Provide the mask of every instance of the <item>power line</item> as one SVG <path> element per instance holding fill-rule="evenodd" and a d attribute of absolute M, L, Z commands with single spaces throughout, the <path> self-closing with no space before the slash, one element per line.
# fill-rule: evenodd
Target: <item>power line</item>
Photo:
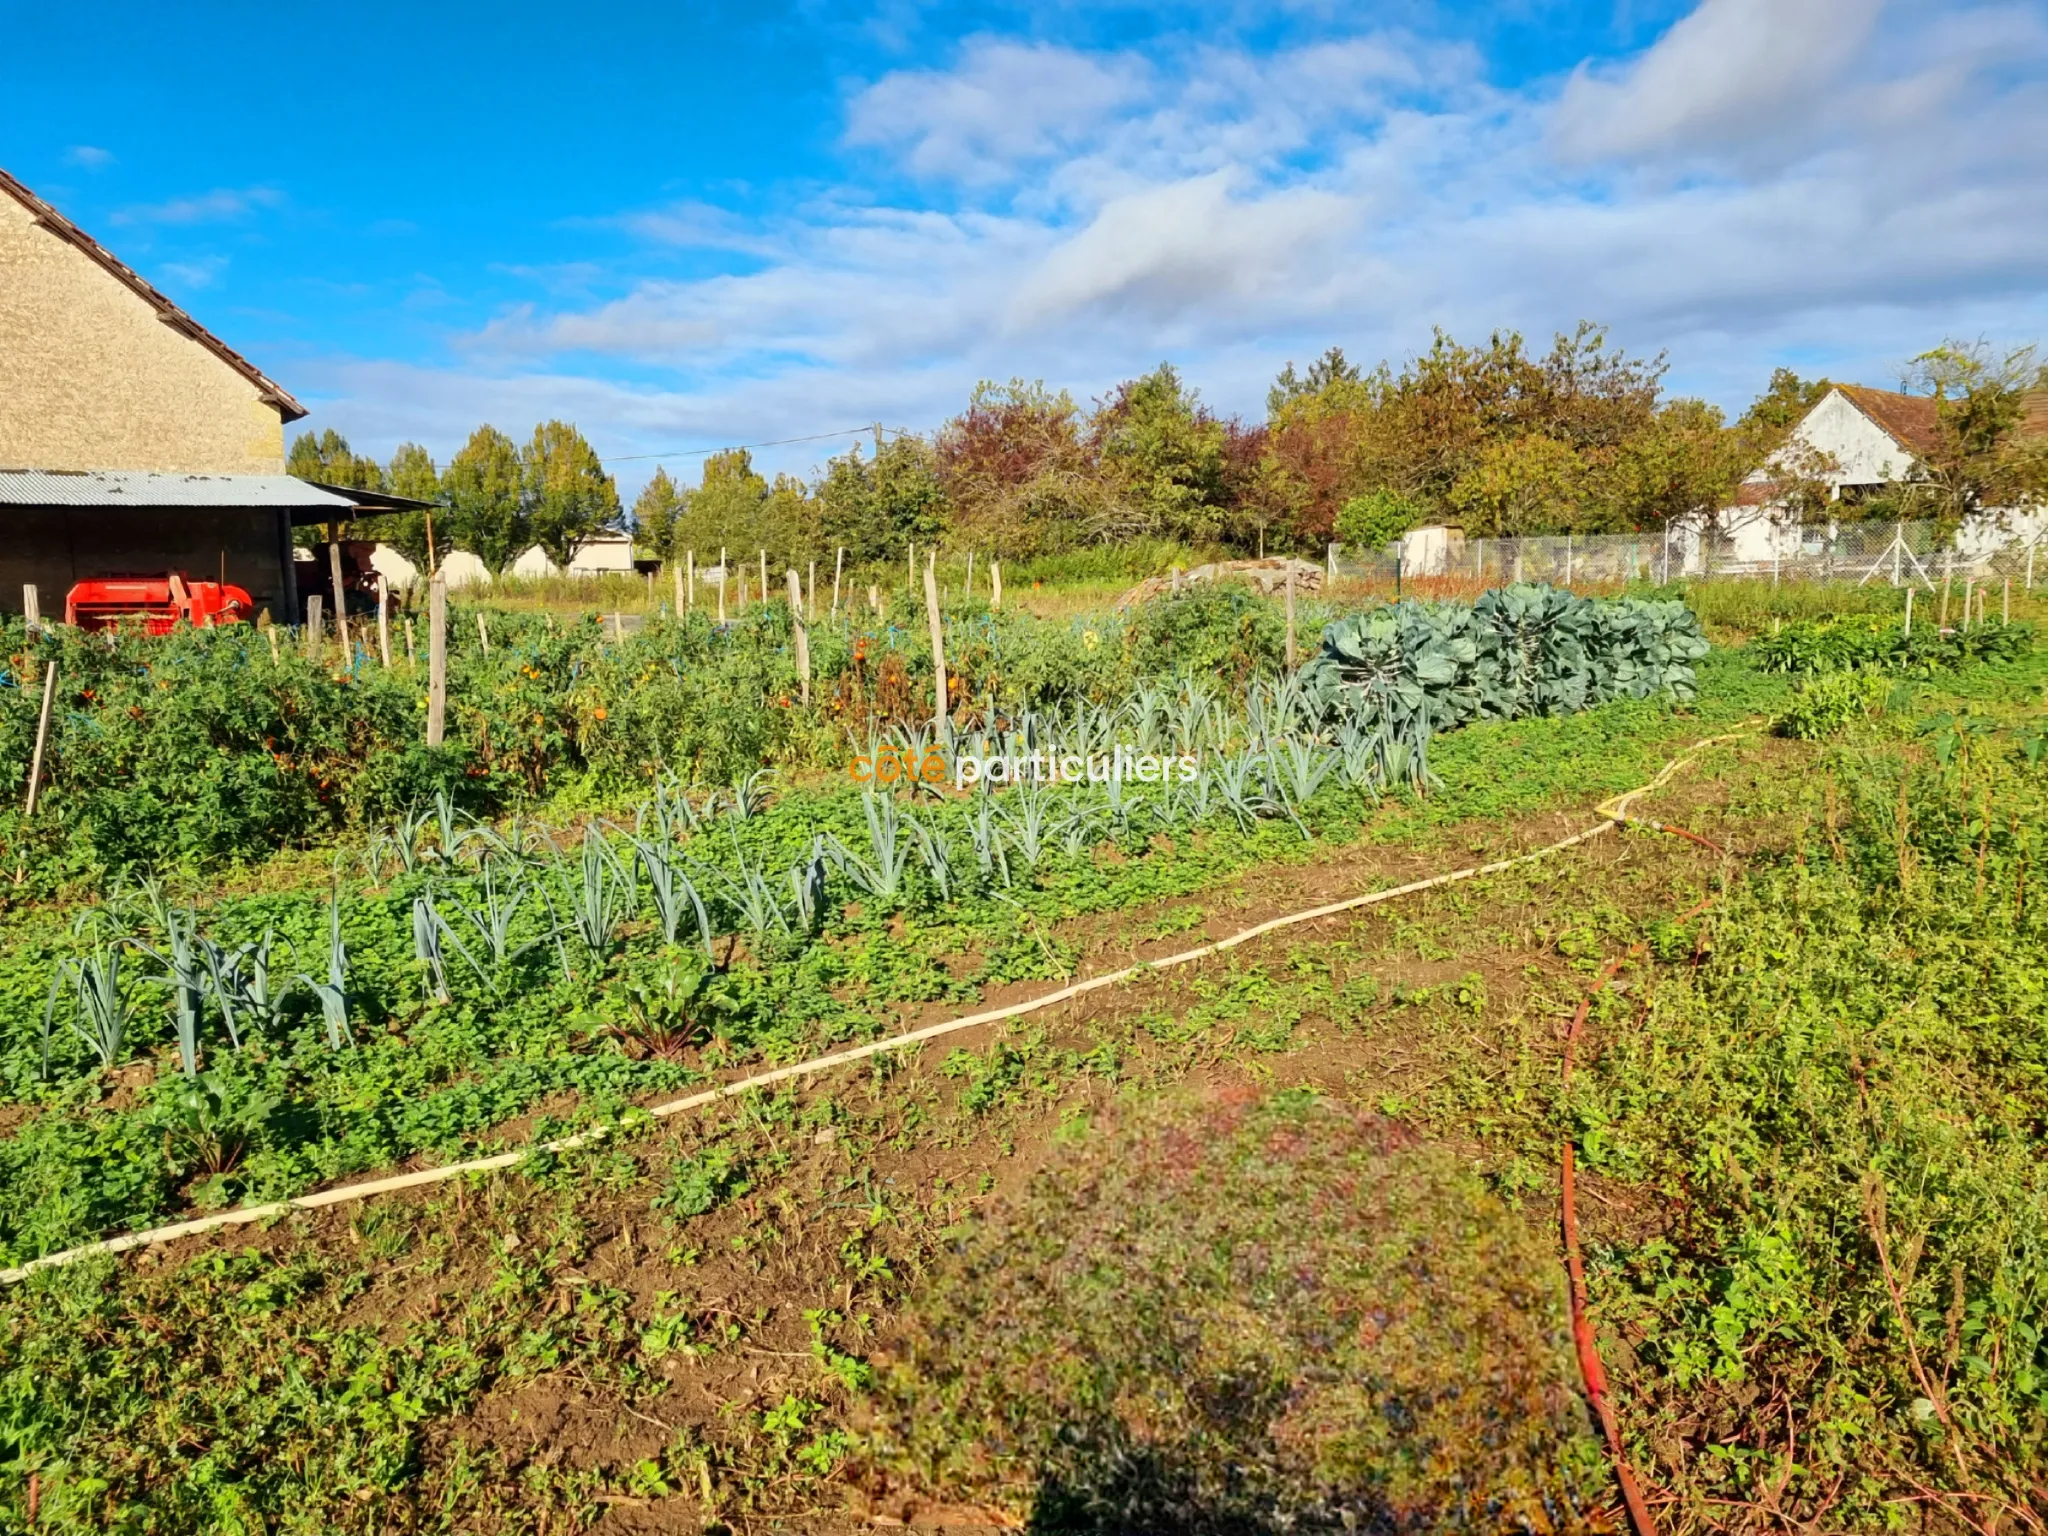
<path fill-rule="evenodd" d="M 634 455 L 606 456 L 605 463 L 617 463 L 708 456 L 722 452 L 741 451 L 864 435 L 875 430 L 875 423 L 854 428 L 762 442 Z M 905 429 L 881 428 L 886 432 L 899 436 L 913 435 Z"/>

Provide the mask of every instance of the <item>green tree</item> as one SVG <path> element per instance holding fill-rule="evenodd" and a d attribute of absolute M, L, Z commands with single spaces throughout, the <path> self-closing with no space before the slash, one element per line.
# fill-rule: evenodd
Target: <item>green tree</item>
<path fill-rule="evenodd" d="M 1996 355 L 1984 343 L 1946 342 L 1914 359 L 1914 385 L 1934 398 L 1935 440 L 1920 455 L 1916 473 L 1901 495 L 1906 515 L 1929 516 L 1947 529 L 1986 511 L 2001 513 L 2048 497 L 2048 445 L 2026 430 L 2031 408 L 2048 387 L 2048 367 L 2040 362 L 2036 346 L 2024 346 Z"/>
<path fill-rule="evenodd" d="M 1728 427 L 1720 409 L 1696 399 L 1676 399 L 1665 406 L 1648 424 L 1624 440 L 1599 470 L 1595 499 L 1606 507 L 1605 524 L 1614 530 L 1656 528 L 1700 518 L 1728 505 L 1740 480 L 1753 463 L 1749 441 L 1742 432 Z"/>
<path fill-rule="evenodd" d="M 1197 543 L 1212 541 L 1223 531 L 1226 510 L 1227 428 L 1200 404 L 1198 393 L 1186 387 L 1171 364 L 1163 363 L 1151 373 L 1120 385 L 1115 395 L 1095 414 L 1092 437 L 1103 474 L 1114 490 L 1121 517 L 1104 535 L 1163 535 Z"/>
<path fill-rule="evenodd" d="M 1584 498 L 1585 461 L 1569 444 L 1547 436 L 1531 434 L 1516 439 L 1491 441 L 1481 449 L 1471 468 L 1451 487 L 1445 502 L 1465 519 L 1466 532 L 1498 537 L 1557 532 L 1574 527 Z"/>
<path fill-rule="evenodd" d="M 1424 516 L 1422 507 L 1412 499 L 1383 487 L 1346 501 L 1337 516 L 1334 530 L 1338 539 L 1348 545 L 1377 551 L 1419 524 Z"/>
<path fill-rule="evenodd" d="M 664 468 L 659 467 L 636 499 L 632 515 L 635 539 L 638 546 L 652 556 L 666 560 L 675 552 L 677 523 L 684 504 L 684 496 Z"/>
<path fill-rule="evenodd" d="M 1341 347 L 1333 346 L 1309 366 L 1305 376 L 1298 375 L 1291 359 L 1276 379 L 1268 394 L 1268 421 L 1279 418 L 1289 405 L 1306 397 L 1327 396 L 1347 385 L 1360 385 L 1363 381 L 1362 370 L 1347 361 Z"/>
<path fill-rule="evenodd" d="M 598 455 L 576 427 L 557 419 L 538 425 L 521 458 L 522 485 L 528 534 L 558 566 L 567 568 L 579 543 L 597 532 L 619 528 L 624 516 L 614 480 L 604 469 Z"/>
<path fill-rule="evenodd" d="M 445 547 L 438 552 L 444 559 L 448 549 L 461 549 L 478 557 L 494 574 L 501 572 L 534 542 L 527 509 L 525 476 L 519 451 L 510 438 L 488 425 L 478 428 L 450 462 L 442 478 L 442 490 L 447 502 L 446 522 L 437 518 L 437 529 L 445 526 Z"/>
<path fill-rule="evenodd" d="M 676 547 L 696 551 L 702 563 L 713 561 L 719 548 L 728 549 L 734 557 L 767 547 L 762 512 L 770 490 L 767 481 L 754 470 L 747 449 L 732 449 L 710 455 L 704 463 L 699 486 L 687 493 L 676 526 Z"/>
<path fill-rule="evenodd" d="M 287 474 L 313 483 L 350 489 L 379 490 L 383 488 L 383 472 L 374 459 L 353 453 L 345 437 L 330 427 L 319 433 L 303 432 L 293 440 L 286 462 Z M 295 542 L 315 548 L 331 534 L 343 538 L 356 538 L 361 532 L 354 518 L 335 518 L 323 528 L 311 525 L 295 529 Z"/>
<path fill-rule="evenodd" d="M 899 558 L 910 540 L 925 544 L 936 540 L 946 525 L 947 501 L 930 448 L 919 437 L 900 435 L 884 443 L 871 461 L 864 458 L 858 444 L 847 454 L 832 459 L 815 492 L 821 540 L 845 548 L 852 563 L 877 562 Z"/>
<path fill-rule="evenodd" d="M 393 494 L 424 501 L 439 501 L 441 493 L 440 477 L 432 458 L 424 446 L 409 442 L 400 445 L 394 452 L 385 475 L 387 488 Z M 428 513 L 413 511 L 394 514 L 381 520 L 382 536 L 418 568 L 426 570 L 429 558 Z"/>
<path fill-rule="evenodd" d="M 345 437 L 330 427 L 317 435 L 309 431 L 299 434 L 293 441 L 287 460 L 287 473 L 310 482 L 353 489 L 384 490 L 382 467 L 372 457 L 354 454 Z"/>

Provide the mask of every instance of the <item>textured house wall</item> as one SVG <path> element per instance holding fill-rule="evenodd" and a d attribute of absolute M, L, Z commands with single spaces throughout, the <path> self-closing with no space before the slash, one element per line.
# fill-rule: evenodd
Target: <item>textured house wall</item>
<path fill-rule="evenodd" d="M 281 413 L 259 399 L 257 387 L 208 350 L 162 323 L 151 305 L 72 245 L 35 224 L 28 208 L 0 195 L 0 468 L 109 469 L 215 473 L 282 473 L 284 448 Z"/>
<path fill-rule="evenodd" d="M 1838 391 L 1830 391 L 1794 429 L 1793 438 L 1807 447 L 1831 455 L 1839 467 L 1823 477 L 1833 486 L 1874 484 L 1907 479 L 1915 466 L 1912 456 Z"/>
<path fill-rule="evenodd" d="M 62 620 L 65 596 L 75 581 L 127 573 L 157 575 L 176 569 L 192 580 L 219 580 L 224 561 L 227 581 L 243 588 L 280 623 L 296 619 L 295 599 L 285 584 L 289 532 L 278 509 L 203 509 L 177 510 L 8 507 L 0 510 L 6 536 L 0 539 L 0 612 L 22 613 L 24 584 L 35 584 L 43 617 Z"/>

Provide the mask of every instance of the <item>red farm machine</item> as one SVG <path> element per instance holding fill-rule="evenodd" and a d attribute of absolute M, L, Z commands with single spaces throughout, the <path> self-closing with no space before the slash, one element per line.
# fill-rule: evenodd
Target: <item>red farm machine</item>
<path fill-rule="evenodd" d="M 251 619 L 256 608 L 247 590 L 224 582 L 187 581 L 181 572 L 156 575 L 121 575 L 81 581 L 72 587 L 66 597 L 65 623 L 89 630 L 100 630 L 139 617 L 150 635 L 165 634 L 182 624 L 203 628 Z"/>

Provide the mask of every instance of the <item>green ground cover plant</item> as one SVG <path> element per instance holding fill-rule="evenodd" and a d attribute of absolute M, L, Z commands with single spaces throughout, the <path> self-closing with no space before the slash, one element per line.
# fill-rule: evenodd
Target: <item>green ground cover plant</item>
<path fill-rule="evenodd" d="M 1618 698 L 1578 713 L 1481 720 L 1428 740 L 1424 785 L 1382 763 L 1347 779 L 1341 745 L 1278 672 L 1273 605 L 1220 594 L 1195 607 L 1028 629 L 985 614 L 960 620 L 962 745 L 1128 737 L 1203 746 L 1201 785 L 880 796 L 797 768 L 846 743 L 928 745 L 915 692 L 898 720 L 879 701 L 913 671 L 915 638 L 849 628 L 815 712 L 780 711 L 778 772 L 639 772 L 667 708 L 649 701 L 605 779 L 579 744 L 530 779 L 517 752 L 440 779 L 390 809 L 331 812 L 321 852 L 257 881 L 109 874 L 93 902 L 18 902 L 0 957 L 0 1239 L 14 1258 L 158 1216 L 513 1144 L 602 1120 L 630 1127 L 603 1149 L 311 1226 L 38 1276 L 0 1299 L 0 1528 L 59 1529 L 556 1532 L 648 1515 L 762 1528 L 865 1519 L 865 1496 L 987 1501 L 1071 1529 L 1141 1506 L 1156 1529 L 1219 1511 L 1249 1529 L 1283 1518 L 1581 1529 L 1613 1496 L 1558 1352 L 1549 1242 L 1558 1138 L 1578 1148 L 1595 1314 L 1634 1460 L 1673 1530 L 2024 1526 L 2045 1470 L 2040 1026 L 2048 943 L 2035 893 L 2048 807 L 2043 655 L 2023 646 L 1918 670 L 1803 674 L 1720 649 L 1692 661 L 1693 697 Z M 660 1134 L 632 1129 L 627 1108 L 745 1062 L 786 1061 L 1077 967 L 1092 919 L 1171 940 L 1260 897 L 1258 881 L 1394 844 L 1436 869 L 1497 852 L 1513 820 L 1544 841 L 1699 738 L 1751 726 L 1665 791 L 1737 853 L 1730 863 L 1645 832 L 1595 840 L 1613 863 L 1537 865 L 1157 981 L 1065 1028 L 1045 1024 L 741 1101 Z M 557 632 L 594 727 L 655 657 L 532 620 L 538 645 Z M 1557 1031 L 1596 966 L 1645 945 L 1595 1007 L 1570 1092 L 1558 1088 Z M 548 1393 L 588 1403 L 618 1447 L 536 1458 Z M 1327 1330 L 1317 1296 L 1395 1299 L 1379 1329 Z M 725 705 L 775 683 L 768 629 Z M 512 669 L 476 674 L 523 708 L 550 688 Z M 917 1397 L 948 1402 L 953 1439 L 906 1416 Z M 1163 674 L 1144 647 L 1202 654 L 1193 676 Z M 1134 1314 L 1096 1305 L 1105 1287 L 1152 1299 Z M 1014 1159 L 1051 1162 L 1047 1179 L 1011 1181 Z M 1759 734 L 1805 710 L 1811 730 Z"/>

